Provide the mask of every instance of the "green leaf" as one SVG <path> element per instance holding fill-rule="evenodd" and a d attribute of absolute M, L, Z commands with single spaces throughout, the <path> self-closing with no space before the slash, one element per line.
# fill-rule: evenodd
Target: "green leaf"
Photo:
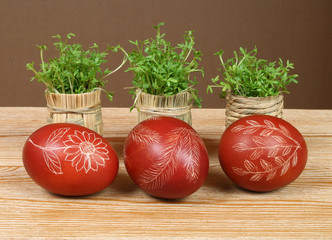
<path fill-rule="evenodd" d="M 38 49 L 43 50 L 47 50 L 47 46 L 43 45 L 36 45 Z"/>
<path fill-rule="evenodd" d="M 153 28 L 157 29 L 161 28 L 159 27 L 165 25 L 165 23 L 163 22 L 161 22 L 155 26 L 153 26 Z"/>
<path fill-rule="evenodd" d="M 193 89 L 193 86 L 197 84 L 195 79 L 191 79 L 191 73 L 196 72 L 200 72 L 204 77 L 204 70 L 199 68 L 199 61 L 201 61 L 202 54 L 194 48 L 194 40 L 193 31 L 186 31 L 183 37 L 183 42 L 172 46 L 171 43 L 164 39 L 166 34 L 159 31 L 164 24 L 163 22 L 155 26 L 156 32 L 156 37 L 140 41 L 128 41 L 138 48 L 128 54 L 128 59 L 130 62 L 130 67 L 128 67 L 126 71 L 132 71 L 135 75 L 135 81 L 133 81 L 133 87 L 142 89 L 149 94 L 168 96 L 173 95 L 188 89 L 188 88 Z M 201 100 L 197 95 L 197 91 L 192 91 L 194 98 L 194 104 L 198 106 Z M 134 90 L 129 92 L 135 94 Z"/>
<path fill-rule="evenodd" d="M 56 38 L 60 40 L 61 40 L 61 36 L 59 35 L 54 35 L 56 36 L 52 36 L 52 38 Z"/>
<path fill-rule="evenodd" d="M 48 62 L 43 60 L 43 51 L 48 48 L 44 45 L 37 46 L 41 54 L 41 62 L 39 70 L 34 69 L 34 62 L 26 64 L 26 69 L 34 73 L 34 77 L 30 78 L 33 80 L 36 79 L 40 82 L 46 85 L 47 89 L 53 92 L 57 92 L 69 94 L 74 93 L 83 93 L 92 91 L 96 88 L 99 88 L 104 86 L 106 82 L 105 78 L 122 67 L 128 58 L 124 57 L 123 63 L 113 71 L 108 70 L 102 71 L 101 66 L 102 64 L 107 62 L 105 57 L 109 54 L 106 52 L 112 48 L 108 47 L 105 51 L 99 51 L 99 47 L 96 43 L 86 51 L 83 48 L 79 43 L 70 44 L 66 42 L 76 35 L 70 32 L 66 37 L 65 41 L 62 41 L 62 37 L 58 35 L 51 37 L 59 40 L 53 43 L 53 44 L 59 52 L 58 57 L 50 58 Z M 107 93 L 110 100 L 112 99 L 112 93 Z M 121 49 L 125 55 L 127 55 L 123 49 Z"/>
<path fill-rule="evenodd" d="M 98 49 L 100 47 L 95 43 L 94 42 L 93 46 L 89 47 L 92 49 Z"/>
<path fill-rule="evenodd" d="M 68 33 L 67 35 L 67 39 L 71 39 L 71 38 L 76 36 L 76 35 L 72 33 Z M 61 39 L 60 37 L 59 39 Z M 59 36 L 59 35 L 58 34 L 58 36 Z"/>
<path fill-rule="evenodd" d="M 252 51 L 248 52 L 247 49 L 240 47 L 238 52 L 234 52 L 234 57 L 229 59 L 225 63 L 222 58 L 223 53 L 222 49 L 214 55 L 218 55 L 221 62 L 222 68 L 217 69 L 221 72 L 222 78 L 216 77 L 211 79 L 213 84 L 208 86 L 207 91 L 211 91 L 212 87 L 221 87 L 221 97 L 224 97 L 229 90 L 234 94 L 250 97 L 271 96 L 277 95 L 283 92 L 288 93 L 286 88 L 291 82 L 298 83 L 295 79 L 298 76 L 289 74 L 290 69 L 293 69 L 293 63 L 291 63 L 287 60 L 286 66 L 283 65 L 283 62 L 280 58 L 277 67 L 277 62 L 269 62 L 264 59 L 260 59 L 256 57 L 257 51 L 257 46 Z"/>

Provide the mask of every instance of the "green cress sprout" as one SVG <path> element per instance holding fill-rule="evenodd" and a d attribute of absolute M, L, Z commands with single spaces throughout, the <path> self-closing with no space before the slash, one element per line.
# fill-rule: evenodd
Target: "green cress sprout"
<path fill-rule="evenodd" d="M 34 67 L 34 62 L 26 64 L 26 69 L 34 72 L 35 76 L 31 78 L 31 82 L 36 79 L 45 85 L 50 92 L 68 94 L 77 94 L 89 92 L 99 88 L 106 92 L 110 101 L 113 99 L 113 94 L 102 89 L 106 82 L 105 78 L 115 72 L 123 66 L 127 59 L 126 54 L 120 66 L 113 71 L 107 69 L 103 71 L 101 69 L 101 65 L 107 62 L 106 57 L 109 51 L 117 52 L 118 49 L 122 50 L 121 46 L 111 47 L 109 45 L 105 51 L 100 52 L 99 47 L 96 43 L 86 51 L 83 50 L 82 45 L 77 43 L 69 44 L 66 42 L 76 35 L 70 32 L 64 41 L 60 35 L 52 36 L 60 41 L 54 43 L 55 49 L 59 51 L 59 57 L 50 58 L 48 63 L 44 61 L 43 52 L 48 49 L 45 45 L 37 46 L 40 50 L 41 63 L 39 72 Z"/>
<path fill-rule="evenodd" d="M 195 42 L 194 39 L 193 31 L 186 31 L 184 37 L 184 42 L 180 43 L 175 46 L 171 46 L 171 43 L 164 39 L 165 34 L 160 34 L 160 27 L 165 24 L 162 22 L 156 26 L 152 26 L 157 30 L 156 39 L 147 39 L 143 41 L 130 41 L 130 43 L 136 46 L 135 50 L 128 54 L 128 58 L 130 62 L 130 66 L 126 71 L 132 71 L 135 75 L 134 79 L 132 82 L 133 86 L 129 92 L 135 96 L 137 88 L 148 94 L 166 96 L 166 97 L 186 91 L 191 92 L 193 104 L 201 108 L 201 98 L 198 97 L 197 91 L 194 87 L 198 83 L 195 77 L 191 79 L 190 74 L 194 72 L 201 72 L 202 76 L 204 76 L 204 71 L 198 67 L 202 55 L 200 51 L 196 51 L 194 47 Z"/>
<path fill-rule="evenodd" d="M 209 85 L 206 91 L 212 93 L 214 87 L 218 87 L 222 88 L 220 97 L 225 97 L 228 91 L 235 95 L 239 95 L 247 97 L 260 97 L 275 96 L 284 93 L 289 93 L 286 88 L 291 82 L 298 83 L 296 79 L 298 76 L 297 74 L 291 75 L 289 73 L 291 69 L 294 69 L 293 64 L 287 60 L 285 67 L 282 59 L 279 58 L 279 62 L 269 62 L 264 59 L 256 58 L 257 50 L 256 46 L 255 49 L 249 52 L 245 49 L 241 48 L 239 54 L 234 50 L 234 57 L 224 62 L 223 58 L 222 58 L 224 51 L 222 50 L 214 54 L 220 58 L 222 68 L 217 70 L 221 71 L 222 79 L 218 76 L 212 79 L 213 85 Z"/>

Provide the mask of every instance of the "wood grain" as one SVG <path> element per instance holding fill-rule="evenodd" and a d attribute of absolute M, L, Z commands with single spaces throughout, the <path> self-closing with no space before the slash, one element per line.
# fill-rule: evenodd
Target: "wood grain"
<path fill-rule="evenodd" d="M 123 162 L 122 150 L 125 138 L 138 119 L 135 112 L 129 113 L 128 109 L 103 108 L 104 128 L 104 136 L 114 147 L 119 157 L 120 167 L 118 176 L 112 185 L 100 193 L 91 196 L 70 198 L 57 196 L 44 191 L 29 178 L 22 164 L 21 152 L 25 141 L 32 132 L 45 124 L 46 108 L 0 108 L 0 239 L 7 239 L 129 239 L 159 239 L 177 238 L 186 239 L 332 239 L 332 110 L 285 110 L 285 119 L 293 124 L 304 136 L 308 146 L 309 156 L 307 165 L 301 176 L 293 183 L 279 190 L 268 193 L 253 193 L 236 187 L 224 174 L 218 162 L 217 149 L 221 135 L 224 130 L 224 110 L 210 109 L 193 109 L 193 126 L 202 137 L 208 149 L 210 161 L 209 176 L 201 189 L 185 199 L 174 201 L 167 201 L 154 198 L 146 194 L 136 187 L 127 174 Z"/>

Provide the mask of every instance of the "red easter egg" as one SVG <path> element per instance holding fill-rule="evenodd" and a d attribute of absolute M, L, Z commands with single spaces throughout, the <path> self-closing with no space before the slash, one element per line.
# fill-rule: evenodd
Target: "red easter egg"
<path fill-rule="evenodd" d="M 305 167 L 307 160 L 307 147 L 304 139 L 300 132 L 293 126 L 285 120 L 275 117 L 264 115 L 253 115 L 239 119 L 227 128 L 221 138 L 219 148 L 219 158 L 221 166 L 228 177 L 235 183 L 243 188 L 254 191 L 262 192 L 271 191 L 281 188 L 294 181 L 301 174 Z"/>
<path fill-rule="evenodd" d="M 108 142 L 101 136 L 95 132 L 85 127 L 73 124 L 61 123 L 43 126 L 32 134 L 26 142 L 23 149 L 23 161 L 25 169 L 31 178 L 38 184 L 45 189 L 56 194 L 71 196 L 76 196 L 92 194 L 100 191 L 110 185 L 117 175 L 118 169 L 118 159 L 114 150 Z"/>
<path fill-rule="evenodd" d="M 140 123 L 134 127 L 126 139 L 124 149 L 125 165 L 128 173 L 131 178 L 141 189 L 154 196 L 167 199 L 176 199 L 185 197 L 197 191 L 202 185 L 207 177 L 209 164 L 207 151 L 203 141 L 192 127 L 186 123 L 178 119 L 169 117 L 158 117 L 148 119 Z"/>

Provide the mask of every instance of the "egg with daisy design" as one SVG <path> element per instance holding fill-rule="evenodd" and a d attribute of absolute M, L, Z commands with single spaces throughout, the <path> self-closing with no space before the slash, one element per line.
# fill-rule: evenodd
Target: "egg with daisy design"
<path fill-rule="evenodd" d="M 117 156 L 111 145 L 101 136 L 95 132 L 85 127 L 73 124 L 63 123 L 59 123 L 45 126 L 32 133 L 26 142 L 23 149 L 23 160 L 24 166 L 28 174 L 40 186 L 53 193 L 70 196 L 77 196 L 93 194 L 102 190 L 112 183 L 117 174 L 119 165 Z"/>

